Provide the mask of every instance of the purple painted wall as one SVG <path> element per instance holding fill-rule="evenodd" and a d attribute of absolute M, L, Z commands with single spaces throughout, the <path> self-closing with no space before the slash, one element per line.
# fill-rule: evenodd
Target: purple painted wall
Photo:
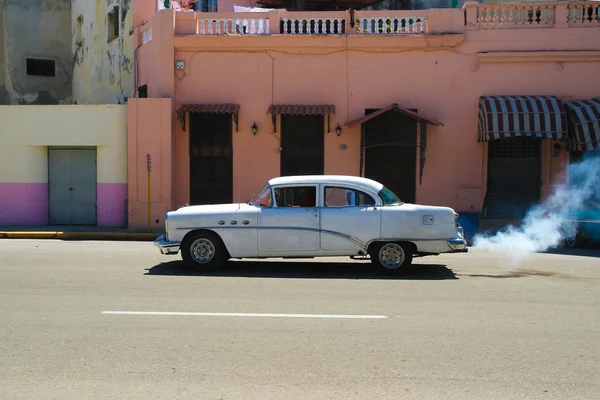
<path fill-rule="evenodd" d="M 101 227 L 126 227 L 126 210 L 125 201 L 127 198 L 127 183 L 97 183 L 97 225 Z"/>
<path fill-rule="evenodd" d="M 48 224 L 48 183 L 0 183 L 0 226 L 5 225 L 44 225 Z"/>
<path fill-rule="evenodd" d="M 0 226 L 42 226 L 48 224 L 48 183 L 0 183 Z M 127 183 L 97 183 L 97 226 L 102 227 L 126 227 L 126 210 L 125 201 L 127 197 Z"/>

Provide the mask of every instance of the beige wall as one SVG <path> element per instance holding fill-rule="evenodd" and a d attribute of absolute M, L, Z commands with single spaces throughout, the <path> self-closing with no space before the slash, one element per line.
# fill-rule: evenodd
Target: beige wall
<path fill-rule="evenodd" d="M 127 183 L 127 106 L 76 106 L 72 105 L 56 106 L 30 106 L 0 106 L 0 119 L 2 126 L 0 137 L 0 182 L 29 183 L 42 183 L 48 181 L 47 146 L 98 146 L 98 170 L 97 181 L 103 183 Z"/>

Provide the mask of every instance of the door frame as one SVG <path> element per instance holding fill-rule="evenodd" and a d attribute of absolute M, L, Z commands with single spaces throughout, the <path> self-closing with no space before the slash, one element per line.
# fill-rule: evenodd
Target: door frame
<path fill-rule="evenodd" d="M 98 226 L 98 193 L 97 189 L 98 181 L 98 147 L 100 146 L 94 145 L 87 146 L 81 145 L 75 146 L 61 145 L 57 146 L 47 145 L 46 148 L 46 157 L 47 179 L 48 188 L 47 191 L 48 200 L 47 209 L 47 219 L 50 224 L 50 150 L 94 150 L 94 159 L 96 167 L 96 185 L 95 202 L 94 206 L 95 210 L 94 212 L 95 224 L 86 226 Z"/>

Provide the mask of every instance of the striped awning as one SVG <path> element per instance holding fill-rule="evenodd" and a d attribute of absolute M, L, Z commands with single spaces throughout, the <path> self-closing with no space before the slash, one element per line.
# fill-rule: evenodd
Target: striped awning
<path fill-rule="evenodd" d="M 572 150 L 586 151 L 600 149 L 600 97 L 576 101 L 566 102 L 565 106 L 570 126 L 569 144 Z"/>
<path fill-rule="evenodd" d="M 484 141 L 523 136 L 536 137 L 546 139 L 563 140 L 567 138 L 568 133 L 566 113 L 560 98 L 553 96 L 481 96 L 479 102 L 478 131 L 479 129 L 478 141 Z"/>

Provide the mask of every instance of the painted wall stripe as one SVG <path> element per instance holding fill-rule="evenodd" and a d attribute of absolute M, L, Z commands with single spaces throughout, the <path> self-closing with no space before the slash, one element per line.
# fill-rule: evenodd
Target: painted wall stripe
<path fill-rule="evenodd" d="M 336 319 L 388 319 L 388 316 L 378 315 L 351 315 L 329 314 L 282 314 L 260 313 L 225 313 L 203 312 L 155 312 L 133 311 L 103 311 L 102 314 L 109 315 L 142 315 L 165 316 L 198 316 L 221 317 L 247 317 L 270 318 L 313 318 Z"/>

